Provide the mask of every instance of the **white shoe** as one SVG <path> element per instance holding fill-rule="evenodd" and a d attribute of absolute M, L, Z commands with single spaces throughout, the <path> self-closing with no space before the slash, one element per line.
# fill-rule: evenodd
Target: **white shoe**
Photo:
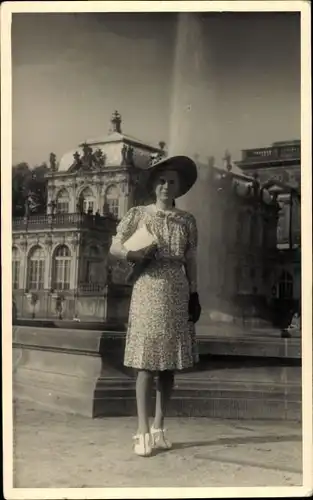
<path fill-rule="evenodd" d="M 147 434 L 137 434 L 132 438 L 136 441 L 134 445 L 134 451 L 138 456 L 142 456 L 145 457 L 150 456 L 152 452 L 151 437 L 149 433 L 145 433 Z"/>
<path fill-rule="evenodd" d="M 171 449 L 172 447 L 172 443 L 166 438 L 165 433 L 165 429 L 156 429 L 152 426 L 150 431 L 151 433 L 152 442 L 152 446 L 155 448 L 166 449 Z"/>

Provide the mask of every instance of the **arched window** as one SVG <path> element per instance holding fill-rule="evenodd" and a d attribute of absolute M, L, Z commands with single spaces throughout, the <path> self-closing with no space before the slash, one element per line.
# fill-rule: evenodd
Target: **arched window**
<path fill-rule="evenodd" d="M 57 213 L 68 213 L 69 211 L 69 201 L 70 201 L 68 192 L 66 189 L 62 189 L 64 190 L 59 191 L 58 196 L 57 194 L 56 208 Z"/>
<path fill-rule="evenodd" d="M 80 195 L 80 199 L 82 202 L 83 209 L 84 213 L 94 213 L 95 207 L 95 198 L 93 193 L 91 189 L 89 188 L 85 188 Z"/>
<path fill-rule="evenodd" d="M 54 271 L 53 288 L 56 290 L 68 290 L 70 287 L 70 273 L 71 255 L 69 249 L 66 245 L 62 245 L 57 248 L 54 254 L 54 261 L 53 259 Z"/>
<path fill-rule="evenodd" d="M 19 250 L 15 247 L 13 247 L 12 250 L 12 288 L 14 289 L 18 289 L 19 287 L 20 266 L 20 255 Z"/>
<path fill-rule="evenodd" d="M 28 286 L 30 290 L 39 290 L 44 288 L 44 283 L 45 261 L 45 256 L 43 248 L 37 245 L 31 252 L 29 256 L 28 277 Z"/>
<path fill-rule="evenodd" d="M 112 185 L 107 189 L 106 194 L 106 202 L 108 207 L 108 211 L 117 218 L 118 218 L 119 212 L 119 193 L 118 189 L 116 185 Z"/>
<path fill-rule="evenodd" d="M 279 281 L 279 298 L 284 299 L 292 299 L 293 297 L 293 279 L 291 274 L 286 271 L 283 271 L 280 276 Z"/>
<path fill-rule="evenodd" d="M 287 243 L 289 240 L 289 230 L 290 210 L 290 206 L 287 202 L 282 202 L 281 207 L 281 209 L 279 213 L 279 217 L 277 227 L 277 239 L 278 243 Z"/>

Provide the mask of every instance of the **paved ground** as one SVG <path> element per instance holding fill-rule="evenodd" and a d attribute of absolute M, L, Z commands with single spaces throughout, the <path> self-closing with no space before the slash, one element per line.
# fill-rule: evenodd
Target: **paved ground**
<path fill-rule="evenodd" d="M 232 487 L 255 486 L 301 486 L 302 480 L 301 424 L 282 422 L 246 422 L 208 419 L 204 418 L 190 419 L 168 419 L 169 434 L 175 445 L 171 451 L 159 453 L 149 459 L 133 455 L 131 438 L 136 426 L 135 418 L 109 418 L 92 420 L 83 417 L 54 413 L 41 408 L 35 409 L 25 402 L 15 405 L 14 428 L 14 487 L 21 488 L 145 487 L 211 487 L 228 486 Z"/>

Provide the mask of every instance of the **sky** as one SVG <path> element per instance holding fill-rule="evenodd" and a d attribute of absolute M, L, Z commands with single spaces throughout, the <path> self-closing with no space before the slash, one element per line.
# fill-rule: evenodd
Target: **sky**
<path fill-rule="evenodd" d="M 193 26 L 175 14 L 152 13 L 132 14 L 53 14 L 42 14 L 13 14 L 12 35 L 13 165 L 24 160 L 32 166 L 48 160 L 50 152 L 55 152 L 58 158 L 88 138 L 105 136 L 109 130 L 111 113 L 116 109 L 122 114 L 122 131 L 154 145 L 163 139 L 172 150 L 199 154 L 202 159 L 213 155 L 219 162 L 227 148 L 235 161 L 240 159 L 242 149 L 267 146 L 276 141 L 300 138 L 300 17 L 293 13 L 215 13 L 201 15 Z"/>

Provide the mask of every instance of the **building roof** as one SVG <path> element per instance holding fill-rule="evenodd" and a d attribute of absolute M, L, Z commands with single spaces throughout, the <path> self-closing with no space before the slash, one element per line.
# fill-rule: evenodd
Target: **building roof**
<path fill-rule="evenodd" d="M 296 139 L 293 140 L 277 141 L 272 143 L 272 146 L 289 146 L 300 145 L 302 140 Z"/>
<path fill-rule="evenodd" d="M 103 154 L 107 156 L 108 145 L 113 144 L 117 144 L 131 146 L 139 149 L 147 154 L 156 153 L 160 152 L 161 148 L 146 143 L 136 138 L 121 132 L 120 122 L 117 127 L 114 121 L 115 115 L 113 115 L 112 122 L 114 126 L 112 131 L 105 136 L 86 140 L 82 143 L 78 144 L 78 146 L 65 153 L 62 157 L 58 165 L 58 172 L 67 172 L 73 164 L 74 160 L 73 156 L 77 151 L 81 156 L 83 153 L 83 148 L 86 144 L 91 147 L 101 150 Z M 110 164 L 110 158 L 108 158 Z"/>
<path fill-rule="evenodd" d="M 110 143 L 119 142 L 123 142 L 128 144 L 140 146 L 145 149 L 150 150 L 154 152 L 161 150 L 159 147 L 153 146 L 138 139 L 129 135 L 128 135 L 114 131 L 114 132 L 110 133 L 103 137 L 96 138 L 90 139 L 78 145 L 81 147 L 85 144 L 92 146 L 96 146 Z"/>

